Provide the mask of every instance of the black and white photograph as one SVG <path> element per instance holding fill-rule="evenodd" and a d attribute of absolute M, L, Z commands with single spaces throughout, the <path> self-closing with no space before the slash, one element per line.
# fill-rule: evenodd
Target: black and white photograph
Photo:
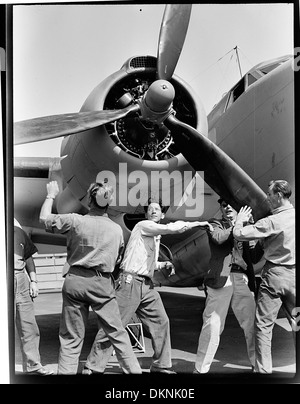
<path fill-rule="evenodd" d="M 296 29 L 299 25 L 299 2 L 166 4 L 165 3 L 111 2 L 14 3 L 6 6 L 6 42 L 1 48 L 1 84 L 4 206 L 1 242 L 6 249 L 1 280 L 3 291 L 3 321 L 7 330 L 0 348 L 7 359 L 4 379 L 7 384 L 101 384 L 99 397 L 138 400 L 153 398 L 201 398 L 201 384 L 228 383 L 298 384 L 297 360 L 299 340 L 300 303 L 296 291 L 296 161 L 295 157 L 296 107 L 296 79 L 300 66 Z"/>

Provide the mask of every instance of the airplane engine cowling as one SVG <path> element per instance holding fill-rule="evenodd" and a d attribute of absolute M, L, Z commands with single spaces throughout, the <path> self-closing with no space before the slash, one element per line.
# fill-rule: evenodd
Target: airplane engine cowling
<path fill-rule="evenodd" d="M 154 124 L 150 122 L 143 122 L 135 115 L 65 138 L 62 143 L 61 154 L 64 157 L 61 162 L 64 178 L 73 195 L 83 206 L 87 207 L 86 193 L 90 183 L 101 177 L 106 177 L 111 182 L 115 189 L 115 198 L 116 206 L 111 206 L 111 210 L 133 214 L 142 212 L 141 204 L 145 203 L 149 196 L 161 194 L 163 185 L 153 184 L 154 173 L 172 173 L 177 172 L 181 175 L 169 182 L 170 192 L 169 206 L 174 202 L 173 190 L 176 186 L 176 181 L 181 182 L 185 171 L 190 171 L 191 167 L 174 144 L 171 131 L 163 124 Z M 97 86 L 88 97 L 81 108 L 81 112 L 123 108 L 132 103 L 138 102 L 144 95 L 151 83 L 155 81 L 156 59 L 150 56 L 141 58 L 131 58 L 122 66 L 121 70 L 113 74 Z M 191 88 L 180 78 L 173 76 L 171 83 L 175 90 L 175 97 L 173 103 L 173 108 L 177 117 L 200 131 L 207 136 L 207 119 L 203 106 Z"/>

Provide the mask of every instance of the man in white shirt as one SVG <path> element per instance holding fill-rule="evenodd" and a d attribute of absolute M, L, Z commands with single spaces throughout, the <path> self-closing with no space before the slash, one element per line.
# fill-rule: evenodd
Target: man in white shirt
<path fill-rule="evenodd" d="M 159 294 L 154 288 L 152 280 L 155 270 L 165 267 L 171 270 L 170 274 L 174 273 L 174 268 L 171 262 L 158 262 L 159 247 L 161 235 L 168 234 L 178 234 L 197 226 L 205 228 L 212 228 L 207 221 L 201 222 L 197 221 L 191 222 L 178 221 L 174 223 L 164 224 L 159 223 L 164 217 L 163 208 L 160 203 L 149 201 L 146 213 L 146 220 L 142 220 L 134 227 L 127 245 L 121 265 L 121 271 L 117 280 L 116 295 L 123 324 L 127 326 L 135 312 L 140 319 L 143 325 L 150 335 L 154 352 L 152 365 L 149 371 L 169 374 L 176 373 L 172 370 L 170 333 L 169 320 Z M 103 373 L 112 353 L 112 345 L 105 337 L 101 328 L 97 335 L 83 371 L 84 374 Z"/>

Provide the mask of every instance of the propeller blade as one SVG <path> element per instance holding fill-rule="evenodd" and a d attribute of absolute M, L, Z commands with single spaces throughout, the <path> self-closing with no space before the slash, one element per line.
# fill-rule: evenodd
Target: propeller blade
<path fill-rule="evenodd" d="M 157 66 L 157 74 L 159 79 L 169 80 L 171 79 L 178 61 L 185 39 L 188 27 L 192 5 L 190 4 L 168 4 L 165 9 L 160 31 L 158 47 Z"/>
<path fill-rule="evenodd" d="M 251 207 L 253 211 L 253 218 L 257 220 L 270 214 L 270 207 L 267 201 L 267 196 L 248 174 L 241 169 L 228 155 L 206 137 L 190 126 L 176 119 L 174 115 L 170 115 L 163 123 L 172 131 L 172 135 L 176 145 L 189 163 L 196 171 L 204 171 L 204 180 L 218 195 L 231 204 L 232 207 L 238 211 L 242 206 L 247 205 Z"/>
<path fill-rule="evenodd" d="M 81 132 L 121 119 L 134 112 L 138 112 L 140 108 L 136 103 L 123 109 L 82 112 L 56 115 L 37 118 L 22 121 L 14 123 L 14 143 L 15 145 L 46 140 L 74 134 Z"/>

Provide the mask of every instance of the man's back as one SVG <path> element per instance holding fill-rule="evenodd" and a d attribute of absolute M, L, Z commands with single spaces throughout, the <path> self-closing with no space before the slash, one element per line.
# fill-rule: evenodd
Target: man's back
<path fill-rule="evenodd" d="M 123 244 L 123 233 L 121 227 L 110 219 L 105 215 L 94 215 L 90 213 L 84 216 L 77 214 L 58 215 L 56 219 L 52 220 L 49 226 L 46 222 L 47 229 L 51 226 L 53 232 L 65 233 L 67 238 L 68 265 L 80 265 L 86 267 L 93 267 L 100 266 L 103 272 L 112 272 L 114 268 L 120 249 Z"/>
<path fill-rule="evenodd" d="M 269 221 L 269 227 L 270 235 L 263 240 L 263 245 L 265 252 L 265 258 L 275 263 L 290 265 L 295 265 L 295 210 L 292 205 L 289 207 L 281 207 L 273 211 L 273 215 L 269 216 L 265 219 Z"/>
<path fill-rule="evenodd" d="M 286 206 L 281 206 L 273 210 L 273 214 L 265 218 L 258 220 L 255 224 L 251 225 L 243 226 L 242 220 L 237 221 L 234 230 L 234 236 L 239 240 L 245 241 L 251 239 L 261 239 L 262 246 L 264 250 L 264 258 L 274 264 L 285 265 L 295 265 L 295 209 L 291 204 Z"/>

